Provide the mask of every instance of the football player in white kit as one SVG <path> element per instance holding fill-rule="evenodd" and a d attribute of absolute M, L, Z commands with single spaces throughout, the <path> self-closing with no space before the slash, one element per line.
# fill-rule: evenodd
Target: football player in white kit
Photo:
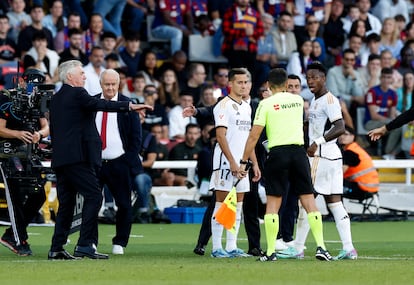
<path fill-rule="evenodd" d="M 306 75 L 307 82 L 310 90 L 315 96 L 310 103 L 309 114 L 309 141 L 310 145 L 307 150 L 310 162 L 313 186 L 317 194 L 323 195 L 328 207 L 334 218 L 339 235 L 342 242 L 342 249 L 339 254 L 333 259 L 357 259 L 357 252 L 353 246 L 349 216 L 343 205 L 341 197 L 343 193 L 343 179 L 342 156 L 341 152 L 336 142 L 338 137 L 345 131 L 344 122 L 339 101 L 332 93 L 328 91 L 325 84 L 326 80 L 326 68 L 319 62 L 314 62 L 308 65 Z M 279 259 L 285 253 L 285 258 L 296 258 L 296 256 L 300 256 L 304 249 L 309 227 L 306 216 L 301 209 L 298 219 L 295 243 L 294 247 L 278 253 Z"/>
<path fill-rule="evenodd" d="M 226 246 L 224 251 L 221 240 L 223 231 L 223 226 L 215 220 L 214 216 L 227 195 L 231 190 L 237 179 L 237 174 L 241 160 L 245 144 L 249 135 L 251 124 L 251 106 L 242 99 L 245 92 L 249 92 L 251 81 L 249 75 L 248 70 L 244 68 L 235 68 L 230 70 L 229 75 L 229 84 L 231 91 L 229 95 L 216 104 L 213 110 L 216 130 L 217 143 L 214 150 L 213 159 L 213 171 L 210 182 L 210 187 L 216 191 L 216 202 L 212 219 L 212 257 L 222 258 L 229 257 L 247 256 L 242 249 L 237 248 L 237 236 L 240 223 L 244 193 L 250 190 L 249 178 L 247 177 L 241 180 L 236 187 L 237 194 L 236 221 L 236 234 L 227 230 L 226 241 Z M 253 170 L 255 174 L 255 181 L 260 180 L 260 173 L 254 152 L 250 158 L 253 163 Z"/>

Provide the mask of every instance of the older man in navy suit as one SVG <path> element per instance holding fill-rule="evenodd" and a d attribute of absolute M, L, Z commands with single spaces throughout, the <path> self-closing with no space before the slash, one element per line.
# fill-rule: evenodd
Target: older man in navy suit
<path fill-rule="evenodd" d="M 152 108 L 146 105 L 137 105 L 127 101 L 121 102 L 115 102 L 93 97 L 83 88 L 86 78 L 80 61 L 73 60 L 62 63 L 59 67 L 59 79 L 64 83 L 62 87 L 52 98 L 50 106 L 50 127 L 53 146 L 52 165 L 56 173 L 59 205 L 51 248 L 48 254 L 48 259 L 75 259 L 79 257 L 86 257 L 94 259 L 108 259 L 108 255 L 97 252 L 96 247 L 98 240 L 98 213 L 102 203 L 102 194 L 97 175 L 97 171 L 101 165 L 102 144 L 99 133 L 95 124 L 95 113 L 99 111 L 118 112 L 139 111 Z M 73 256 L 63 249 L 70 231 L 77 193 L 82 194 L 84 201 L 82 212 L 82 221 L 79 239 Z"/>
<path fill-rule="evenodd" d="M 132 182 L 131 178 L 143 171 L 141 162 L 137 154 L 140 152 L 142 132 L 139 119 L 137 113 L 119 113 L 97 112 L 95 121 L 97 129 L 100 133 L 102 142 L 102 165 L 99 177 L 101 186 L 106 185 L 114 197 L 117 206 L 116 223 L 116 234 L 112 241 L 113 245 L 112 254 L 123 254 L 128 242 L 131 229 L 132 216 L 131 199 L 131 194 Z M 118 92 L 120 79 L 119 75 L 114 69 L 106 69 L 101 75 L 100 82 L 103 92 L 95 97 L 102 99 L 123 102 L 130 102 L 129 98 L 123 95 Z"/>

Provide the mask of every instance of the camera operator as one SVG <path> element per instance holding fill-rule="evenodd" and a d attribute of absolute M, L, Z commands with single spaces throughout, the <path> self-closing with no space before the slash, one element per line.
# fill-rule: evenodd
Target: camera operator
<path fill-rule="evenodd" d="M 27 256 L 33 254 L 27 241 L 28 237 L 26 229 L 28 225 L 38 213 L 45 200 L 44 184 L 40 176 L 40 171 L 33 168 L 33 172 L 27 170 L 31 168 L 31 158 L 27 155 L 32 147 L 40 142 L 42 138 L 49 136 L 49 126 L 44 114 L 39 114 L 38 123 L 34 130 L 29 130 L 27 126 L 13 109 L 13 105 L 10 97 L 3 92 L 0 95 L 0 107 L 2 111 L 0 114 L 0 161 L 3 169 L 8 177 L 6 181 L 8 186 L 11 200 L 11 206 L 8 200 L 9 213 L 12 226 L 7 228 L 0 240 L 0 243 L 8 248 L 15 253 L 21 256 Z M 33 189 L 28 189 L 27 185 L 18 177 L 34 178 Z"/>

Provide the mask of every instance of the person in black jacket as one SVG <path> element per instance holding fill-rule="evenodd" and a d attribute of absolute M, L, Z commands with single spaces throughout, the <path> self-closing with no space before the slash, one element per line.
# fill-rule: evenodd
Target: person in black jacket
<path fill-rule="evenodd" d="M 96 247 L 98 240 L 98 213 L 102 203 L 102 195 L 97 175 L 97 170 L 101 164 L 102 143 L 95 122 L 95 111 L 101 111 L 116 112 L 143 111 L 152 107 L 145 105 L 137 105 L 127 101 L 123 102 L 115 102 L 94 98 L 83 88 L 86 78 L 81 61 L 71 60 L 60 64 L 59 69 L 59 78 L 64 83 L 62 87 L 52 98 L 50 105 L 50 120 L 51 138 L 53 142 L 52 166 L 56 174 L 59 205 L 51 248 L 48 254 L 48 259 L 75 259 L 79 257 L 86 257 L 94 259 L 108 259 L 108 255 L 97 252 Z M 80 227 L 80 236 L 73 256 L 63 249 L 70 231 L 77 193 L 81 193 L 84 199 L 82 211 L 82 223 Z"/>
<path fill-rule="evenodd" d="M 402 113 L 391 121 L 378 128 L 373 129 L 368 132 L 368 135 L 372 141 L 376 141 L 386 134 L 386 133 L 398 128 L 404 125 L 413 120 L 414 120 L 414 107 L 412 107 L 406 111 Z"/>

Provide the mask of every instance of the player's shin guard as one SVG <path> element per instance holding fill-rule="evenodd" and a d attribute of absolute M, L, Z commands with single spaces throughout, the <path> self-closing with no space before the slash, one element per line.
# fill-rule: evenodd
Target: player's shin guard
<path fill-rule="evenodd" d="M 354 249 L 354 247 L 352 241 L 351 229 L 349 216 L 344 207 L 342 202 L 337 202 L 335 203 L 331 203 L 327 205 L 334 217 L 337 229 L 343 245 L 343 249 L 347 251 Z"/>
<path fill-rule="evenodd" d="M 308 219 L 309 225 L 316 243 L 318 247 L 321 247 L 326 250 L 326 247 L 324 243 L 323 232 L 322 217 L 320 212 L 311 212 L 309 213 L 308 214 Z"/>
<path fill-rule="evenodd" d="M 308 220 L 308 216 L 304 208 L 300 204 L 296 230 L 295 243 L 295 248 L 296 248 L 298 252 L 302 252 L 304 250 L 307 237 L 310 228 Z"/>
<path fill-rule="evenodd" d="M 279 230 L 279 215 L 277 214 L 265 214 L 264 217 L 265 231 L 266 235 L 267 247 L 267 256 L 270 256 L 275 250 L 275 246 L 277 234 Z"/>
<path fill-rule="evenodd" d="M 229 252 L 233 250 L 237 249 L 237 238 L 240 226 L 241 221 L 241 217 L 242 209 L 243 202 L 237 202 L 236 211 L 236 216 L 235 233 L 233 233 L 229 231 L 226 232 L 226 251 Z"/>

